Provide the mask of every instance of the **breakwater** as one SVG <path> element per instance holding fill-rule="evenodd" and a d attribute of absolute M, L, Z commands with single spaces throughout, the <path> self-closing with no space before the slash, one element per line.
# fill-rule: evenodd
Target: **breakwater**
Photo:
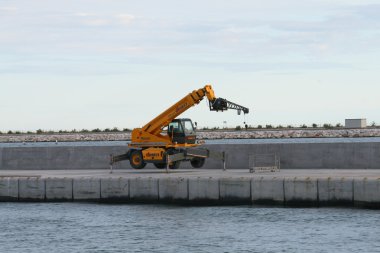
<path fill-rule="evenodd" d="M 249 156 L 257 154 L 277 154 L 280 159 L 281 168 L 286 169 L 380 169 L 380 140 L 377 138 L 361 139 L 361 141 L 346 141 L 350 139 L 344 138 L 345 142 L 339 142 L 339 138 L 327 143 L 326 139 L 313 139 L 316 140 L 324 140 L 324 142 L 295 142 L 289 141 L 262 143 L 248 143 L 239 144 L 238 140 L 234 140 L 233 144 L 227 144 L 230 142 L 217 142 L 214 144 L 208 144 L 203 146 L 213 151 L 225 151 L 227 155 L 227 159 L 226 164 L 228 169 L 244 169 L 249 167 Z M 0 147 L 0 170 L 10 170 L 27 169 L 32 170 L 41 169 L 45 170 L 64 169 L 70 170 L 79 169 L 107 169 L 109 166 L 109 154 L 121 154 L 128 150 L 127 144 L 109 142 L 107 145 L 99 145 L 95 143 L 88 145 L 84 145 L 63 143 L 51 144 L 45 146 L 41 145 L 30 146 L 26 145 Z M 204 169 L 220 169 L 222 163 L 218 160 L 208 159 L 205 164 Z M 124 161 L 115 165 L 115 169 L 130 169 L 129 161 Z M 180 168 L 190 168 L 189 163 L 183 163 Z M 151 164 L 146 168 L 154 168 Z M 357 138 L 352 138 L 352 140 L 357 140 Z"/>
<path fill-rule="evenodd" d="M 372 137 L 380 137 L 380 129 L 376 128 L 360 129 L 349 129 L 340 128 L 336 129 L 265 129 L 257 130 L 249 129 L 248 131 L 216 130 L 197 130 L 197 138 L 202 140 L 213 139 L 266 139 L 271 138 L 275 139 L 288 138 L 349 138 Z M 110 132 L 106 133 L 69 133 L 35 134 L 4 134 L 0 135 L 0 143 L 45 142 L 64 142 L 87 141 L 125 141 L 131 139 L 131 132 Z"/>
<path fill-rule="evenodd" d="M 219 170 L 182 170 L 172 171 L 168 174 L 163 171 L 157 172 L 156 170 L 125 172 L 117 171 L 112 174 L 107 171 L 5 171 L 0 178 L 0 201 L 65 201 L 126 202 L 200 204 L 219 204 L 223 205 L 236 204 L 264 204 L 314 206 L 359 206 L 380 208 L 380 176 L 377 170 L 284 170 L 280 172 L 255 174 L 250 173 L 246 170 L 223 171 Z"/>

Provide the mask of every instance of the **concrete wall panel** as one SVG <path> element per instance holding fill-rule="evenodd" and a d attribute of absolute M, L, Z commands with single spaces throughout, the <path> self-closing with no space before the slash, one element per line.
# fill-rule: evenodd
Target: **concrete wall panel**
<path fill-rule="evenodd" d="M 369 152 L 369 160 L 368 160 L 366 165 L 368 169 L 375 168 L 380 169 L 380 145 L 377 143 L 369 143 L 370 148 L 368 152 Z"/>
<path fill-rule="evenodd" d="M 77 178 L 73 180 L 73 199 L 76 200 L 99 200 L 100 198 L 100 179 L 96 178 Z"/>
<path fill-rule="evenodd" d="M 73 179 L 69 178 L 47 178 L 45 179 L 46 187 L 46 200 L 53 201 L 64 200 L 69 201 L 73 200 Z"/>
<path fill-rule="evenodd" d="M 18 178 L 8 177 L 3 177 L 5 178 L 0 178 L 0 201 L 7 201 L 18 200 L 18 193 L 19 195 L 18 186 Z"/>
<path fill-rule="evenodd" d="M 369 179 L 363 178 L 365 179 L 355 179 L 354 182 L 354 201 L 356 205 L 375 206 L 380 206 L 380 178 L 375 180 L 373 179 Z"/>
<path fill-rule="evenodd" d="M 104 200 L 122 200 L 124 201 L 129 200 L 129 179 L 127 178 L 102 178 L 101 181 L 101 198 Z"/>
<path fill-rule="evenodd" d="M 158 184 L 158 179 L 152 178 L 132 178 L 134 179 L 130 179 L 130 199 L 134 201 L 158 201 L 159 197 Z"/>
<path fill-rule="evenodd" d="M 31 148 L 3 148 L 3 168 L 6 169 L 46 169 L 48 164 L 54 162 L 54 161 L 48 159 L 47 153 L 49 148 L 37 147 Z"/>
<path fill-rule="evenodd" d="M 361 168 L 376 169 L 380 169 L 380 143 L 289 143 L 285 144 L 225 144 L 221 145 L 213 144 L 204 145 L 204 147 L 214 151 L 225 151 L 228 157 L 226 164 L 228 169 L 248 169 L 249 157 L 250 154 L 261 154 L 276 153 L 280 156 L 282 168 L 303 169 L 316 169 L 321 168 L 356 169 Z M 0 169 L 7 169 L 105 169 L 109 167 L 109 154 L 123 154 L 129 149 L 125 146 L 58 146 L 56 147 L 9 147 L 0 149 Z M 204 168 L 213 169 L 222 169 L 222 160 L 207 159 Z M 119 163 L 115 164 L 114 169 L 120 169 L 131 168 L 127 160 Z M 190 163 L 183 163 L 180 168 L 191 168 Z M 154 168 L 151 164 L 147 168 Z"/>
<path fill-rule="evenodd" d="M 0 170 L 4 169 L 3 166 L 3 148 L 0 148 Z"/>
<path fill-rule="evenodd" d="M 250 203 L 251 201 L 251 180 L 246 178 L 222 178 L 219 180 L 220 192 L 220 201 L 223 202 L 229 202 Z"/>
<path fill-rule="evenodd" d="M 323 165 L 323 152 L 324 148 L 319 144 L 312 145 L 306 144 L 300 143 L 302 144 L 281 144 L 279 155 L 281 160 L 281 168 L 321 168 Z"/>
<path fill-rule="evenodd" d="M 20 200 L 41 201 L 45 199 L 45 180 L 38 177 L 30 177 L 26 178 L 19 178 L 19 198 Z"/>
<path fill-rule="evenodd" d="M 219 201 L 219 180 L 214 178 L 189 178 L 189 200 L 192 201 L 196 202 L 213 203 Z"/>
<path fill-rule="evenodd" d="M 47 166 L 42 169 L 49 168 L 50 164 L 52 164 L 53 165 L 55 169 L 67 169 L 70 167 L 66 167 L 70 164 L 72 154 L 75 152 L 75 147 L 68 147 L 64 148 L 57 147 L 53 147 L 49 148 L 46 148 L 46 158 L 49 162 L 44 165 Z M 33 167 L 30 168 L 33 169 Z"/>
<path fill-rule="evenodd" d="M 159 200 L 162 201 L 187 201 L 188 199 L 188 180 L 183 178 L 173 178 L 170 177 L 166 178 L 160 178 L 159 181 Z"/>
<path fill-rule="evenodd" d="M 305 178 L 292 178 L 290 179 L 285 179 L 284 184 L 284 192 L 285 200 L 287 204 L 316 204 L 318 201 L 318 190 L 317 179 Z"/>
<path fill-rule="evenodd" d="M 280 153 L 279 145 L 267 144 L 254 145 L 246 144 L 227 144 L 223 145 L 205 145 L 204 147 L 216 152 L 225 152 L 227 156 L 226 163 L 226 169 L 248 169 L 249 165 L 249 156 L 252 154 L 257 154 Z M 216 160 L 211 158 L 206 160 L 204 168 L 211 169 L 223 169 L 223 164 L 221 160 Z M 190 168 L 192 167 L 188 164 L 186 168 Z"/>
<path fill-rule="evenodd" d="M 257 178 L 253 178 L 251 182 L 251 190 L 252 202 L 255 203 L 266 203 L 275 202 L 280 203 L 284 202 L 284 180 L 280 178 L 275 178 L 277 177 L 269 178 L 259 177 Z"/>
<path fill-rule="evenodd" d="M 320 204 L 324 205 L 326 204 L 330 205 L 334 204 L 338 202 L 345 202 L 348 204 L 353 204 L 353 180 L 351 179 L 339 178 L 341 179 L 333 178 L 327 178 L 325 179 L 318 179 L 318 193 Z"/>
<path fill-rule="evenodd" d="M 104 169 L 109 168 L 109 156 L 111 153 L 118 154 L 125 152 L 127 148 L 122 146 L 72 146 L 56 147 L 31 147 L 3 148 L 0 150 L 2 159 L 2 164 L 1 169 L 43 169 Z M 122 169 L 127 167 L 127 162 L 121 162 L 114 167 Z"/>

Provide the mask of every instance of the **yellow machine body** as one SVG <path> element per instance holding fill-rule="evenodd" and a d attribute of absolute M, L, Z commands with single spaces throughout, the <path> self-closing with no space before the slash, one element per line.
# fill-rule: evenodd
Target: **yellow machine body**
<path fill-rule="evenodd" d="M 163 148 L 154 148 L 150 147 L 152 148 L 147 148 L 143 150 L 142 151 L 143 159 L 146 161 L 164 161 L 165 155 L 165 151 L 167 151 Z"/>
<path fill-rule="evenodd" d="M 198 168 L 202 167 L 208 154 L 199 155 L 199 150 L 197 155 L 194 148 L 192 154 L 188 153 L 189 148 L 201 145 L 196 142 L 196 132 L 191 119 L 178 119 L 177 117 L 192 107 L 200 103 L 206 96 L 209 101 L 209 106 L 211 111 L 223 111 L 229 109 L 235 109 L 248 114 L 249 109 L 231 102 L 222 98 L 216 98 L 211 85 L 207 85 L 202 88 L 195 90 L 184 97 L 152 120 L 144 126 L 140 128 L 136 128 L 132 131 L 131 142 L 129 145 L 130 149 L 124 154 L 116 156 L 111 155 L 111 165 L 116 162 L 124 160 L 129 160 L 132 167 L 136 169 L 141 169 L 145 167 L 147 162 L 152 163 L 158 168 L 164 168 L 168 165 L 172 169 L 178 168 L 181 161 L 189 161 L 194 168 Z M 177 161 L 165 161 L 171 156 L 176 156 Z"/>

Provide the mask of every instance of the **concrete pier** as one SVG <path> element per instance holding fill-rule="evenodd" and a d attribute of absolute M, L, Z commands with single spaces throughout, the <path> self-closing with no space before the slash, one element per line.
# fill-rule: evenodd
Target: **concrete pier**
<path fill-rule="evenodd" d="M 249 164 L 249 156 L 257 154 L 277 154 L 280 159 L 281 168 L 288 169 L 380 169 L 380 142 L 352 142 L 340 143 L 338 139 L 337 142 L 329 143 L 294 143 L 250 144 L 210 144 L 202 146 L 212 151 L 225 151 L 227 155 L 226 166 L 229 169 L 235 169 L 248 168 Z M 127 144 L 120 146 L 110 144 L 109 146 L 99 146 L 95 144 L 91 146 L 69 145 L 62 143 L 58 143 L 53 146 L 44 147 L 27 145 L 20 147 L 0 147 L 0 170 L 36 170 L 40 169 L 49 170 L 56 170 L 68 169 L 72 170 L 89 169 L 106 169 L 109 165 L 109 154 L 121 154 L 127 152 L 128 149 Z M 219 169 L 222 165 L 221 160 L 207 159 L 203 168 L 208 169 Z M 131 168 L 128 161 L 123 161 L 115 165 L 115 169 L 127 169 Z M 190 163 L 181 163 L 181 168 L 186 169 L 191 169 Z M 154 168 L 153 164 L 148 164 L 146 168 Z"/>
<path fill-rule="evenodd" d="M 153 203 L 204 204 L 218 204 L 222 205 L 237 204 L 272 204 L 288 206 L 355 206 L 375 208 L 380 208 L 380 170 L 325 170 L 321 169 L 295 170 L 284 170 L 276 172 L 249 173 L 248 169 L 240 170 L 183 170 L 172 170 L 168 173 L 163 170 L 115 170 L 112 174 L 107 170 L 0 170 L 0 201 L 44 201 L 48 202 L 61 201 L 121 202 L 132 203 L 136 202 Z"/>

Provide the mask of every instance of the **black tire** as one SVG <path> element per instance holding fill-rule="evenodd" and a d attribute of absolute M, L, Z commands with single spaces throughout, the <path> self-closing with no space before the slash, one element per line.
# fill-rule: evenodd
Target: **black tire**
<path fill-rule="evenodd" d="M 205 162 L 205 158 L 195 158 L 190 161 L 190 162 L 193 168 L 199 168 L 203 167 L 203 166 Z"/>
<path fill-rule="evenodd" d="M 167 164 L 166 166 L 166 163 L 154 163 L 154 166 L 158 169 L 162 169 L 166 168 Z"/>
<path fill-rule="evenodd" d="M 173 163 L 169 164 L 169 168 L 172 169 L 178 169 L 180 167 L 181 161 L 177 161 L 175 162 L 171 162 Z"/>
<path fill-rule="evenodd" d="M 135 150 L 131 152 L 130 157 L 130 164 L 132 168 L 137 169 L 143 169 L 146 165 L 146 164 L 143 159 L 142 152 L 139 150 Z"/>

